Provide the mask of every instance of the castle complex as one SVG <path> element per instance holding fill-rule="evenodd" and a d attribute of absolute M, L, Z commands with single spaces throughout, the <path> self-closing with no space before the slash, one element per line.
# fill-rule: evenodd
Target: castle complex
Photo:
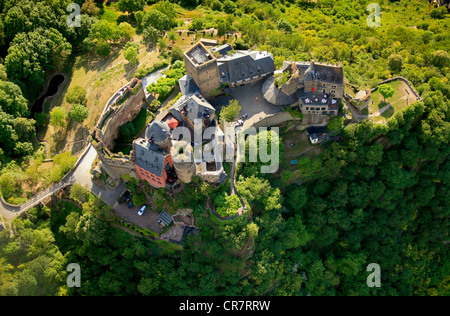
<path fill-rule="evenodd" d="M 304 120 L 311 125 L 322 124 L 339 112 L 339 99 L 343 98 L 344 84 L 343 70 L 341 66 L 314 62 L 298 62 L 284 61 L 281 69 L 276 70 L 272 54 L 264 51 L 240 50 L 233 52 L 227 44 L 210 51 L 200 41 L 184 53 L 186 75 L 179 80 L 179 85 L 182 95 L 161 120 L 152 122 L 147 127 L 143 138 L 134 139 L 130 156 L 117 156 L 110 152 L 120 126 L 130 120 L 137 114 L 145 100 L 145 96 L 142 85 L 139 80 L 135 79 L 116 93 L 108 103 L 94 133 L 94 146 L 97 150 L 104 169 L 114 178 L 118 178 L 125 174 L 145 180 L 154 187 L 171 189 L 179 180 L 188 184 L 195 174 L 209 183 L 222 183 L 227 177 L 222 164 L 222 152 L 214 149 L 224 147 L 225 136 L 217 121 L 214 107 L 208 102 L 223 89 L 232 89 L 239 86 L 251 85 L 261 82 L 261 92 L 265 100 L 274 106 L 298 108 L 305 116 Z M 283 83 L 277 80 L 281 75 L 287 78 Z M 208 158 L 204 158 L 203 152 L 213 153 Z"/>

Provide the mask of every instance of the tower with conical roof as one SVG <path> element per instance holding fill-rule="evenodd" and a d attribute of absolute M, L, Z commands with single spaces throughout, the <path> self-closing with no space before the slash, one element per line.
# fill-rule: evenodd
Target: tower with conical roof
<path fill-rule="evenodd" d="M 171 148 L 170 153 L 172 157 L 173 165 L 175 169 L 178 179 L 185 183 L 189 183 L 196 171 L 196 167 L 194 161 L 193 150 L 191 145 L 184 141 L 176 141 Z"/>
<path fill-rule="evenodd" d="M 157 144 L 160 148 L 164 149 L 169 150 L 172 144 L 170 136 L 170 128 L 165 122 L 159 121 L 154 121 L 149 124 L 146 129 L 145 134 L 145 139 L 151 143 Z"/>

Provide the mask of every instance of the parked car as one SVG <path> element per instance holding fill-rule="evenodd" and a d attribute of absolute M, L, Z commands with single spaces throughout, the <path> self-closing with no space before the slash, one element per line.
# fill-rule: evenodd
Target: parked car
<path fill-rule="evenodd" d="M 147 207 L 146 205 L 143 205 L 138 212 L 138 215 L 141 216 L 142 216 Z"/>
<path fill-rule="evenodd" d="M 128 190 L 127 189 L 119 199 L 118 201 L 120 204 L 130 200 L 131 196 L 131 192 Z"/>
<path fill-rule="evenodd" d="M 127 206 L 128 208 L 132 208 L 134 205 L 133 201 L 130 201 Z"/>

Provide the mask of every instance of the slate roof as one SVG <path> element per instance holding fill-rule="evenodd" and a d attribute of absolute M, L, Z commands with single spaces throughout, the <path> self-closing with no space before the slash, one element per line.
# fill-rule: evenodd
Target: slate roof
<path fill-rule="evenodd" d="M 167 226 L 171 224 L 173 220 L 172 216 L 163 211 L 161 211 L 161 212 L 158 216 L 158 220 L 159 220 Z"/>
<path fill-rule="evenodd" d="M 179 84 L 182 95 L 188 95 L 193 94 L 200 91 L 199 87 L 197 85 L 194 80 L 190 77 L 186 75 L 183 76 L 183 77 L 178 80 Z"/>
<path fill-rule="evenodd" d="M 275 68 L 273 56 L 271 53 L 248 50 L 238 50 L 236 53 L 218 58 L 217 60 L 220 82 L 235 82 L 243 80 L 267 73 L 275 72 Z"/>
<path fill-rule="evenodd" d="M 163 173 L 164 163 L 165 159 L 168 154 L 165 150 L 160 149 L 158 145 L 149 142 L 145 139 L 140 138 L 134 142 L 135 164 L 140 167 L 159 177 L 161 177 Z"/>
<path fill-rule="evenodd" d="M 343 71 L 342 67 L 338 66 L 328 65 L 318 64 L 314 64 L 314 79 L 317 80 L 327 82 L 335 83 L 339 84 L 343 84 Z"/>
<path fill-rule="evenodd" d="M 232 51 L 232 47 L 228 44 L 225 44 L 221 46 L 217 46 L 210 49 L 211 52 L 217 52 L 221 54 L 223 56 L 228 55 L 226 54 L 230 51 Z"/>
<path fill-rule="evenodd" d="M 318 63 L 316 62 L 294 62 L 299 71 L 299 79 L 309 81 L 315 80 L 340 84 L 344 84 L 343 78 L 344 76 L 342 67 L 338 65 Z M 292 61 L 284 61 L 281 70 L 291 70 L 292 65 Z"/>
<path fill-rule="evenodd" d="M 331 99 L 330 94 L 326 94 L 319 92 L 305 92 L 307 93 L 302 92 L 303 90 L 304 89 L 299 89 L 301 90 L 297 91 L 301 93 L 296 94 L 299 96 L 302 103 L 305 106 L 311 105 L 312 106 L 321 106 L 319 105 L 327 106 L 327 108 L 330 103 Z"/>
<path fill-rule="evenodd" d="M 174 105 L 169 111 L 179 120 L 183 119 L 180 114 L 185 110 L 186 115 L 193 123 L 195 119 L 203 119 L 209 115 L 212 119 L 215 110 L 207 100 L 199 93 L 195 93 L 179 100 Z"/>
<path fill-rule="evenodd" d="M 170 128 L 165 122 L 159 121 L 156 121 L 149 123 L 145 131 L 145 136 L 146 140 L 153 138 L 154 142 L 159 142 L 163 141 L 169 137 L 170 133 Z"/>
<path fill-rule="evenodd" d="M 275 83 L 274 77 L 270 75 L 264 82 L 262 86 L 262 93 L 265 99 L 272 104 L 281 106 L 290 105 L 297 102 L 298 98 L 295 94 L 287 95 L 278 89 Z"/>

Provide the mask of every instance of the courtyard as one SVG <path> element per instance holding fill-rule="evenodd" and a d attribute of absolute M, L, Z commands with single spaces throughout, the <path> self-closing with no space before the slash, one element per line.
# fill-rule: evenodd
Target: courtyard
<path fill-rule="evenodd" d="M 236 99 L 242 107 L 239 117 L 248 114 L 247 118 L 244 123 L 244 130 L 268 115 L 274 114 L 283 111 L 283 107 L 273 105 L 266 101 L 263 96 L 261 90 L 264 79 L 254 84 L 245 85 L 231 89 L 227 89 L 227 94 L 217 97 L 210 102 L 212 106 L 216 109 L 216 114 L 220 113 L 220 109 L 224 106 L 228 105 L 229 101 L 233 99 Z"/>

